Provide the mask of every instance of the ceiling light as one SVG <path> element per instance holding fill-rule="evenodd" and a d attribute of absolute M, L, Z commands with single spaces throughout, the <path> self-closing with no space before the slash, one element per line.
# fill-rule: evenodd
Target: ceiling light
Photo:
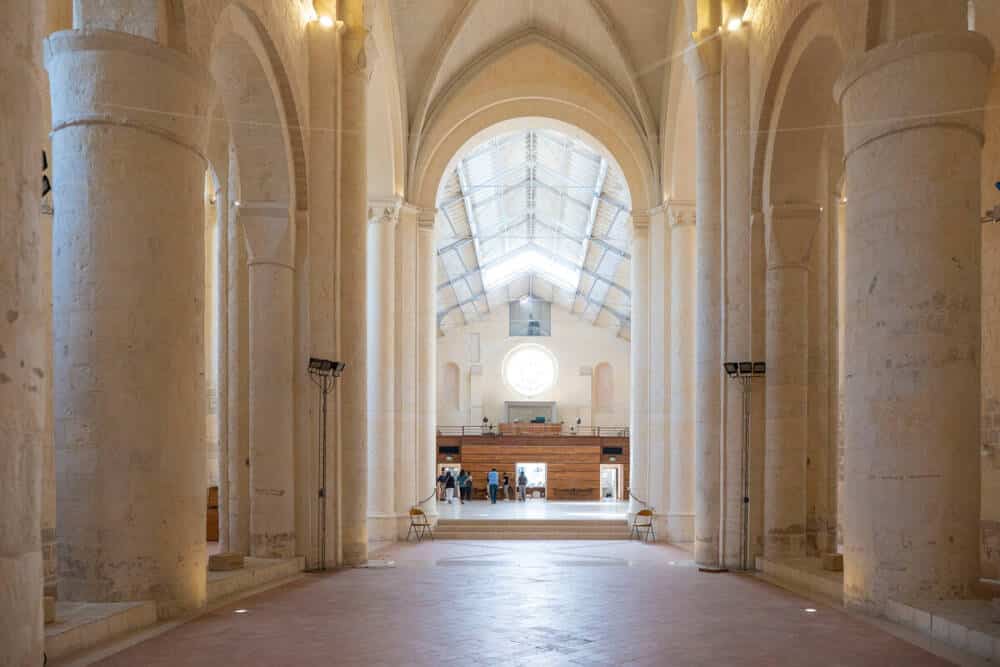
<path fill-rule="evenodd" d="M 321 26 L 326 29 L 332 28 L 334 25 L 334 20 L 328 15 L 321 15 L 318 20 Z"/>
<path fill-rule="evenodd" d="M 239 614 L 244 614 L 248 613 L 248 610 L 244 608 L 240 608 L 235 610 L 234 613 Z"/>
<path fill-rule="evenodd" d="M 804 611 L 808 613 L 816 613 L 817 611 L 817 609 L 813 608 L 805 608 Z"/>
<path fill-rule="evenodd" d="M 734 32 L 740 30 L 743 26 L 744 23 L 742 18 L 734 16 L 735 17 L 730 18 L 726 25 L 727 30 L 730 32 Z"/>

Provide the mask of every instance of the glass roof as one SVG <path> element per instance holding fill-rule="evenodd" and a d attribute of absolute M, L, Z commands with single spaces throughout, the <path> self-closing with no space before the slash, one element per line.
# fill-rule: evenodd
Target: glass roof
<path fill-rule="evenodd" d="M 537 129 L 514 132 L 498 136 L 465 153 L 444 180 L 438 193 L 436 235 L 438 258 L 438 319 L 441 327 L 459 326 L 488 314 L 490 309 L 525 296 L 556 303 L 598 326 L 628 327 L 630 293 L 628 289 L 631 201 L 623 174 L 613 163 L 581 141 L 557 131 Z"/>

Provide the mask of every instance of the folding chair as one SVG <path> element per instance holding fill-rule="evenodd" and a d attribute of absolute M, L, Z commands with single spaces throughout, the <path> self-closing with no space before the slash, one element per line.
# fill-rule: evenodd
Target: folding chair
<path fill-rule="evenodd" d="M 633 536 L 643 541 L 655 541 L 656 537 L 653 527 L 653 510 L 647 508 L 637 512 L 633 519 L 631 527 L 630 540 Z"/>
<path fill-rule="evenodd" d="M 433 542 L 433 537 L 432 526 L 425 512 L 419 508 L 415 507 L 410 509 L 410 523 L 407 536 L 409 542 L 411 534 L 415 534 L 419 543 L 425 535 L 429 535 Z"/>

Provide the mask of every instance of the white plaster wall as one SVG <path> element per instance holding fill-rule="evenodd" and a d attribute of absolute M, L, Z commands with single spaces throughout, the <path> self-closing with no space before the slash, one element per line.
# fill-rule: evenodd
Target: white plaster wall
<path fill-rule="evenodd" d="M 438 340 L 438 426 L 473 425 L 485 415 L 494 423 L 502 420 L 505 401 L 556 401 L 559 420 L 571 423 L 580 415 L 584 425 L 627 425 L 629 405 L 629 342 L 617 336 L 617 329 L 594 326 L 558 307 L 552 307 L 552 337 L 508 337 L 509 316 L 507 305 L 497 307 L 483 320 L 447 330 Z M 558 361 L 558 377 L 551 391 L 533 397 L 522 396 L 506 386 L 502 378 L 502 360 L 510 350 L 524 342 L 545 346 Z M 610 363 L 614 374 L 614 399 L 611 411 L 591 414 L 592 389 L 590 376 L 580 376 L 581 367 L 592 368 L 602 362 Z M 447 363 L 456 363 L 460 370 L 460 410 L 449 409 L 443 393 L 443 371 Z M 471 377 L 470 370 L 475 363 L 471 360 L 467 338 L 468 334 L 479 334 L 481 376 Z M 475 416 L 471 413 L 475 402 Z"/>

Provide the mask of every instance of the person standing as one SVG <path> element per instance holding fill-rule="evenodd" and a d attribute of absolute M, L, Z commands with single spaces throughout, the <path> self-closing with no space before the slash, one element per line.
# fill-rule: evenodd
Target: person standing
<path fill-rule="evenodd" d="M 445 484 L 446 500 L 448 504 L 452 504 L 455 493 L 456 480 L 451 471 L 452 470 L 447 470 L 445 477 Z"/>
<path fill-rule="evenodd" d="M 505 472 L 502 479 L 502 485 L 504 493 L 504 497 L 505 501 L 509 501 L 512 489 L 510 483 L 510 479 L 509 475 Z"/>
<path fill-rule="evenodd" d="M 495 468 L 492 468 L 488 475 L 488 487 L 490 500 L 491 504 L 496 504 L 499 476 Z"/>
<path fill-rule="evenodd" d="M 465 503 L 469 496 L 469 492 L 470 474 L 465 470 L 461 468 L 457 481 L 461 504 Z"/>
<path fill-rule="evenodd" d="M 445 494 L 445 484 L 446 476 L 443 470 L 439 475 L 436 480 L 437 494 L 437 500 L 440 501 L 444 500 Z"/>
<path fill-rule="evenodd" d="M 518 500 L 526 502 L 526 489 L 528 481 L 523 469 L 521 469 L 518 475 L 517 482 Z"/>

